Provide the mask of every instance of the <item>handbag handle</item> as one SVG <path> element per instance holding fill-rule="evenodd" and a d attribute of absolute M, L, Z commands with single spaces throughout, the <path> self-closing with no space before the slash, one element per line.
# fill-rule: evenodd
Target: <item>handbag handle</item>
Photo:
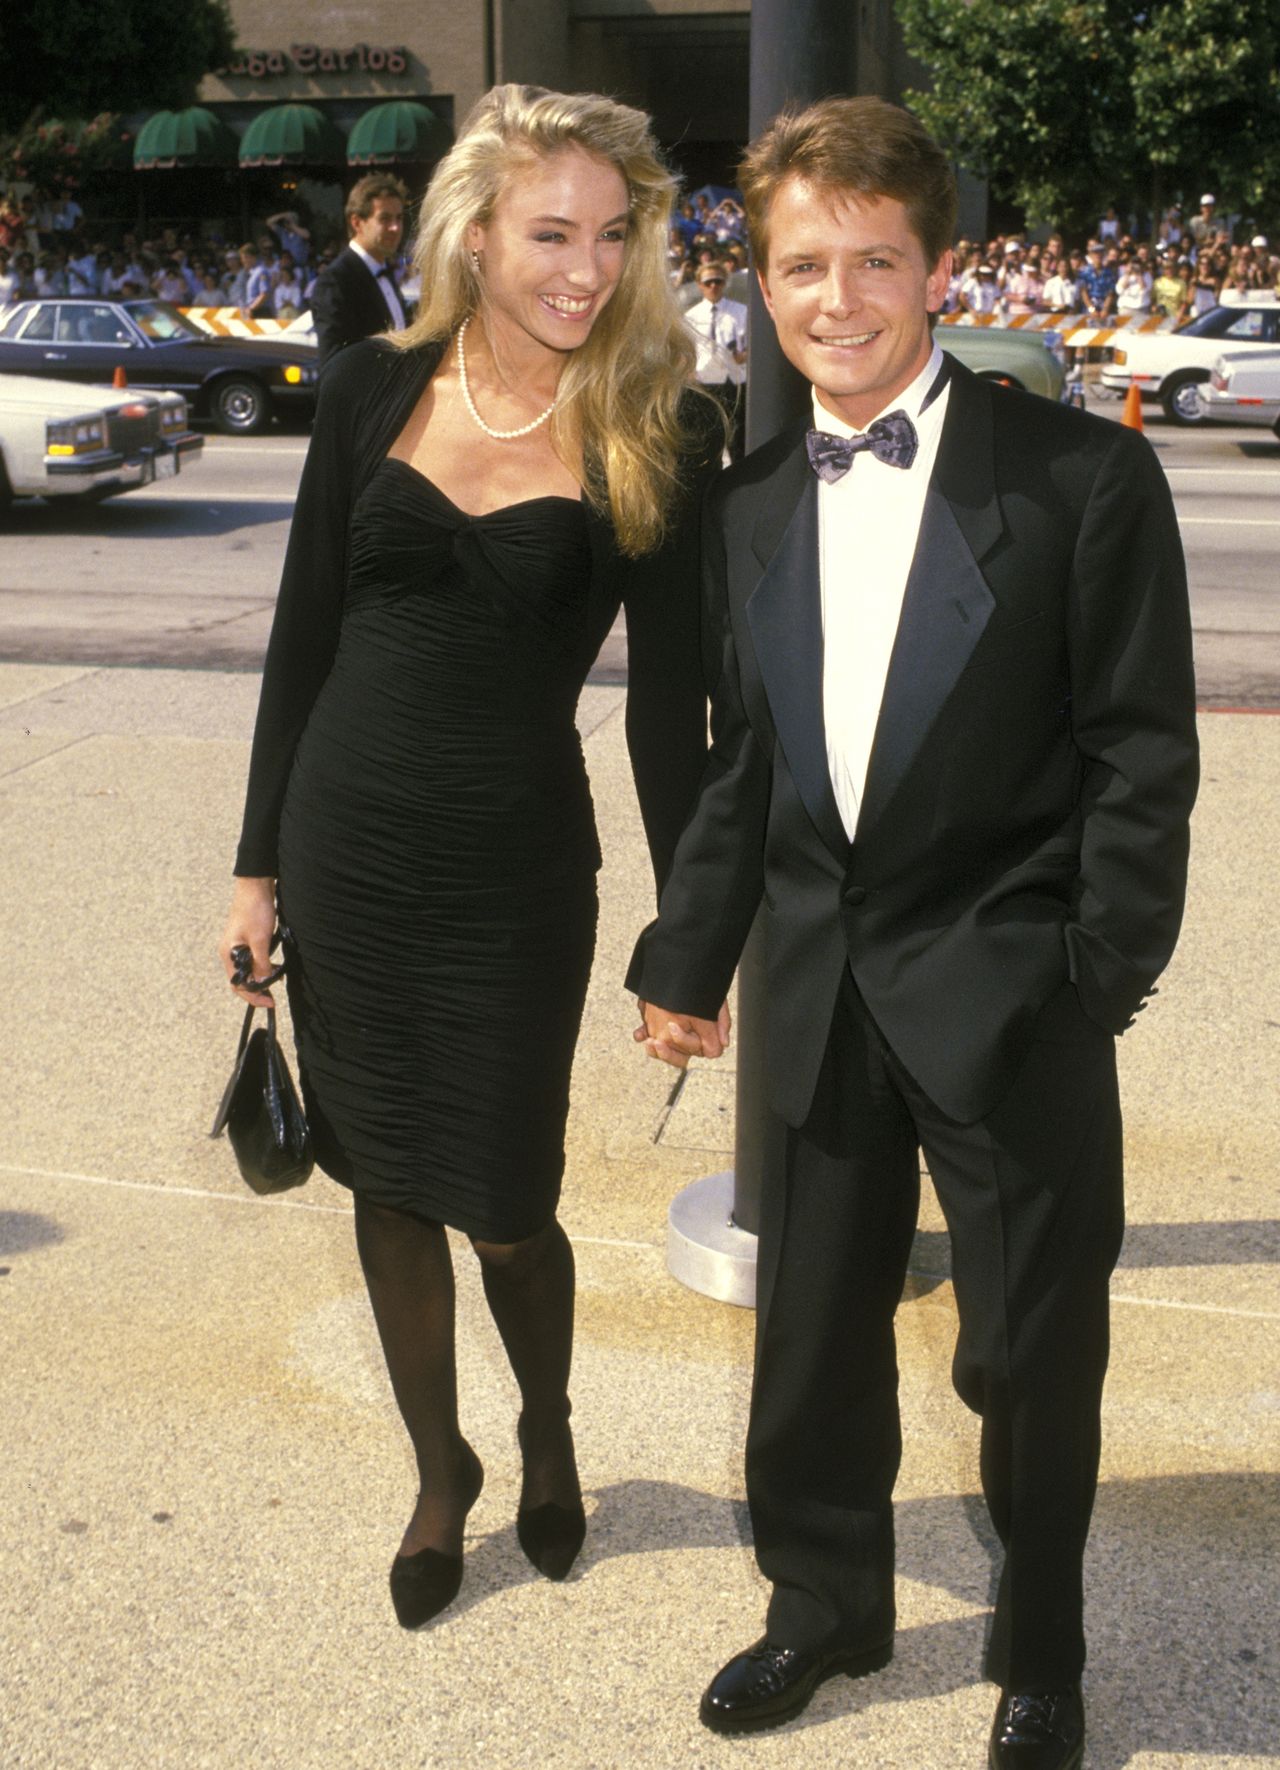
<path fill-rule="evenodd" d="M 249 1039 L 256 1005 L 251 1003 L 246 1009 L 232 1071 L 209 1134 L 212 1139 L 218 1137 L 225 1127 L 235 1086 Z M 232 985 L 264 990 L 285 975 L 286 965 L 284 960 L 272 967 L 262 980 L 254 980 L 248 975 L 252 967 L 251 949 L 243 944 L 231 948 L 233 967 Z M 267 1018 L 267 1041 L 273 1048 L 276 1041 L 276 1018 L 274 1006 L 266 1008 Z M 280 922 L 274 932 L 269 948 L 269 955 L 284 940 L 291 938 L 288 929 Z"/>
<path fill-rule="evenodd" d="M 250 948 L 244 945 L 237 945 L 231 949 L 230 955 L 233 963 L 232 987 L 265 990 L 284 976 L 287 965 L 284 960 L 273 966 L 262 979 L 254 979 L 249 975 L 252 968 L 252 956 Z M 282 937 L 278 929 L 273 937 L 269 951 L 273 951 Z"/>
<path fill-rule="evenodd" d="M 230 1077 L 219 1105 L 209 1134 L 210 1138 L 217 1138 L 225 1128 L 235 1087 L 251 1032 L 253 1017 L 257 1009 L 256 1005 L 248 1004 L 243 1020 L 237 1050 Z M 270 1046 L 274 1046 L 276 1039 L 276 1016 L 274 1006 L 265 1009 L 267 1016 L 266 1036 Z"/>

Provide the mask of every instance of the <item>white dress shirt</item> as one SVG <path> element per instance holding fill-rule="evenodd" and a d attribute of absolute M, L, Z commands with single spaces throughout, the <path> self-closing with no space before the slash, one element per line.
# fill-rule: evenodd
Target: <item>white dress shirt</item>
<path fill-rule="evenodd" d="M 933 469 L 950 391 L 948 382 L 922 413 L 921 407 L 943 365 L 942 351 L 935 341 L 929 361 L 911 384 L 876 416 L 904 410 L 916 426 L 919 447 L 912 468 L 904 469 L 881 462 L 867 450 L 856 454 L 850 471 L 835 483 L 818 482 L 818 496 L 823 659 L 823 712 L 828 762 L 836 802 L 849 839 L 854 839 L 875 732 L 909 572 L 913 561 L 928 483 Z M 863 434 L 826 409 L 813 389 L 814 427 L 846 438 Z"/>
<path fill-rule="evenodd" d="M 746 365 L 735 361 L 732 351 L 746 351 L 748 309 L 742 304 L 723 297 L 717 304 L 702 298 L 685 311 L 685 323 L 694 334 L 697 349 L 696 378 L 700 384 L 719 385 L 725 382 L 741 385 L 746 379 Z"/>
<path fill-rule="evenodd" d="M 406 323 L 405 311 L 391 278 L 379 274 L 387 267 L 356 242 L 352 240 L 350 244 L 351 249 L 369 268 L 377 283 L 395 328 L 403 328 Z"/>

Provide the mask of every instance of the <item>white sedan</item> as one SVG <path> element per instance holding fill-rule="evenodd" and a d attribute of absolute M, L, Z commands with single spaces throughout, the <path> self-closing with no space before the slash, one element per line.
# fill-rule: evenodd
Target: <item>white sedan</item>
<path fill-rule="evenodd" d="M 1280 440 L 1280 351 L 1279 347 L 1238 352 L 1218 357 L 1209 380 L 1196 390 L 1205 404 L 1206 416 L 1236 423 L 1270 426 Z"/>
<path fill-rule="evenodd" d="M 1203 422 L 1208 414 L 1199 396 L 1199 385 L 1208 382 L 1214 362 L 1220 355 L 1280 342 L 1280 305 L 1272 293 L 1247 296 L 1237 304 L 1219 306 L 1197 316 L 1174 332 L 1118 336 L 1110 361 L 1103 365 L 1102 384 L 1118 393 L 1127 392 L 1131 384 L 1137 385 L 1144 398 L 1159 398 L 1168 417 L 1176 424 L 1190 425 Z"/>
<path fill-rule="evenodd" d="M 204 441 L 189 429 L 187 402 L 176 393 L 62 383 L 40 377 L 0 374 L 0 510 L 19 497 L 74 498 L 97 501 L 189 470 L 199 457 Z"/>

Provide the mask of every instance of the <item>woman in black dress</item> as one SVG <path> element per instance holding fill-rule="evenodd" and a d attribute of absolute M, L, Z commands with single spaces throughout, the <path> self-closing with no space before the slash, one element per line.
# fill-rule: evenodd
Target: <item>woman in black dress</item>
<path fill-rule="evenodd" d="M 267 656 L 233 902 L 220 952 L 245 944 L 263 978 L 278 907 L 303 1090 L 319 1166 L 354 1192 L 357 1245 L 396 1398 L 413 1444 L 421 1488 L 390 1576 L 399 1621 L 416 1627 L 450 1603 L 461 1582 L 463 1527 L 484 1475 L 457 1422 L 453 1272 L 444 1226 L 466 1233 L 480 1259 L 485 1293 L 521 1391 L 519 1542 L 542 1574 L 564 1578 L 586 1530 L 568 1415 L 575 1266 L 557 1217 L 571 1063 L 594 949 L 599 851 L 574 710 L 585 677 L 621 603 L 629 634 L 628 736 L 641 809 L 659 884 L 705 761 L 705 703 L 698 644 L 696 505 L 723 443 L 690 387 L 693 356 L 665 275 L 671 185 L 641 114 L 601 98 L 504 85 L 480 100 L 424 199 L 417 254 L 424 303 L 407 332 L 349 347 L 325 371 Z"/>

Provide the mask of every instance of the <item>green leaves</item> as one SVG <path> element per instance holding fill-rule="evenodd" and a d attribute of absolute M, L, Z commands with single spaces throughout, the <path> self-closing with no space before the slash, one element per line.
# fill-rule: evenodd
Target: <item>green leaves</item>
<path fill-rule="evenodd" d="M 1224 205 L 1255 209 L 1280 170 L 1280 84 L 1277 77 L 1280 0 L 999 0 L 898 0 L 907 48 L 934 76 L 930 92 L 908 94 L 908 102 L 949 152 L 1027 210 L 1029 219 L 1089 228 L 1105 203 L 1146 203 L 1157 177 L 1166 189 L 1213 187 Z"/>
<path fill-rule="evenodd" d="M 192 102 L 203 74 L 232 58 L 235 37 L 226 0 L 27 0 L 21 8 L 21 29 L 12 18 L 0 23 L 0 60 L 18 76 L 0 85 L 0 133 L 20 130 L 37 103 L 43 114 L 70 119 L 92 117 L 105 110 L 120 112 L 156 108 L 180 108 Z"/>

